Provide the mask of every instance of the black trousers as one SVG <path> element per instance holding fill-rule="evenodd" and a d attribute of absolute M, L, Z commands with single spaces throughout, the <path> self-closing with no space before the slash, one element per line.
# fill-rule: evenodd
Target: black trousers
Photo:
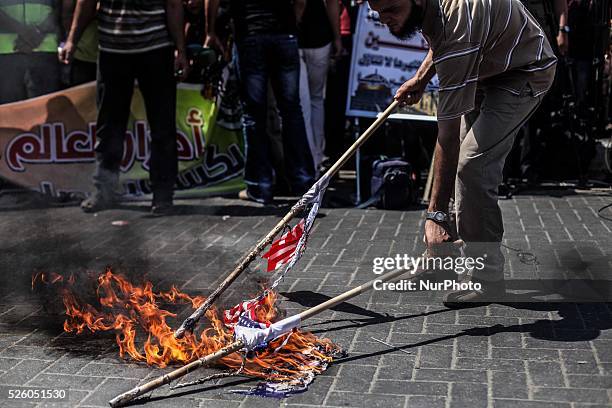
<path fill-rule="evenodd" d="M 99 52 L 97 79 L 97 97 L 98 111 L 95 150 L 97 154 L 98 166 L 114 172 L 118 172 L 124 152 L 124 144 L 135 80 L 137 81 L 145 103 L 146 114 L 150 129 L 150 152 L 149 169 L 153 192 L 165 192 L 172 190 L 177 176 L 178 168 L 176 136 L 176 81 L 174 77 L 174 52 L 172 48 L 166 47 L 161 49 L 135 54 L 124 54 L 104 52 Z"/>
<path fill-rule="evenodd" d="M 56 53 L 46 52 L 34 52 L 28 54 L 24 53 L 0 54 L 0 65 L 1 69 L 0 80 L 0 104 L 15 102 L 43 95 L 57 91 L 61 89 L 60 76 L 60 65 L 58 62 Z"/>

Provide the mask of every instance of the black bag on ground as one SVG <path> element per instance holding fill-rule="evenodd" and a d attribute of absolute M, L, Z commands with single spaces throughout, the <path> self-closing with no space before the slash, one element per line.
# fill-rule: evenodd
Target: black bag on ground
<path fill-rule="evenodd" d="M 384 156 L 372 163 L 372 175 L 370 188 L 371 198 L 366 202 L 359 206 L 359 208 L 365 208 L 373 205 L 381 209 L 398 210 L 407 208 L 411 205 L 416 203 L 416 199 L 415 176 L 409 163 L 401 158 L 386 158 Z"/>

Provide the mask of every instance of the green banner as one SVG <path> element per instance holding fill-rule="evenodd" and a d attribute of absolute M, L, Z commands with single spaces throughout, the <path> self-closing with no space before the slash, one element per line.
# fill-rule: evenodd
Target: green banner
<path fill-rule="evenodd" d="M 25 187 L 53 195 L 92 191 L 91 181 L 95 160 L 94 150 L 96 134 L 95 82 L 29 100 L 0 106 L 0 177 Z M 233 81 L 226 81 L 225 92 L 215 101 L 202 97 L 200 85 L 180 84 L 177 91 L 177 143 L 179 162 L 179 174 L 176 184 L 177 195 L 218 194 L 237 191 L 243 187 L 244 149 L 240 123 L 239 104 Z M 129 122 L 125 137 L 123 158 L 121 164 L 121 181 L 126 197 L 139 197 L 150 193 L 148 166 L 150 139 L 142 94 L 136 89 L 132 102 Z"/>

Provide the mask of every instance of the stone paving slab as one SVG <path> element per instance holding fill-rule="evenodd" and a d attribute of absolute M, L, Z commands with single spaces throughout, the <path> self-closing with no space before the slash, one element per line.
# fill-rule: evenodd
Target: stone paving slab
<path fill-rule="evenodd" d="M 531 302 L 488 306 L 456 311 L 447 309 L 441 304 L 442 292 L 400 292 L 378 291 L 365 294 L 305 322 L 304 328 L 339 343 L 349 354 L 339 359 L 303 393 L 281 400 L 231 394 L 228 390 L 254 386 L 254 380 L 231 378 L 176 391 L 162 389 L 154 392 L 145 407 L 403 407 L 571 408 L 612 406 L 612 301 L 595 303 Z M 0 407 L 60 406 L 101 407 L 119 393 L 169 370 L 152 368 L 120 358 L 113 334 L 77 335 L 63 333 L 61 316 L 52 314 L 45 294 L 30 290 L 32 274 L 43 271 L 65 274 L 100 273 L 108 265 L 128 276 L 150 279 L 157 287 L 167 289 L 173 284 L 191 294 L 207 295 L 241 256 L 278 221 L 288 208 L 263 208 L 228 199 L 179 200 L 179 214 L 160 218 L 149 218 L 146 206 L 137 203 L 93 216 L 83 214 L 75 207 L 0 208 L 0 360 L 0 387 L 48 387 L 69 389 L 68 401 L 40 402 L 10 400 L 0 394 Z M 600 295 L 612 284 L 612 223 L 597 217 L 597 210 L 611 201 L 608 196 L 561 194 L 522 196 L 500 202 L 506 222 L 506 274 L 509 289 L 542 299 L 563 300 L 562 295 L 595 287 Z M 422 211 L 323 209 L 310 240 L 305 257 L 280 286 L 283 309 L 290 315 L 372 279 L 372 258 L 405 253 L 418 256 L 421 252 Z M 221 299 L 222 305 L 232 305 L 254 293 L 254 282 L 266 276 L 252 267 Z M 521 262 L 518 252 L 529 252 L 538 256 L 539 268 Z M 217 371 L 208 369 L 189 375 L 191 379 Z M 597 282 L 585 288 L 569 289 L 585 282 Z M 128 221 L 126 226 L 114 226 L 112 221 Z"/>

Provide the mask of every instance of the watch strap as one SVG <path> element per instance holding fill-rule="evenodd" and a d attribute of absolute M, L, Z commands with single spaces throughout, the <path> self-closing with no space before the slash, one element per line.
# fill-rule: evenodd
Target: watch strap
<path fill-rule="evenodd" d="M 449 222 L 449 215 L 441 211 L 435 211 L 433 212 L 426 212 L 426 219 L 431 220 L 435 222 Z"/>

